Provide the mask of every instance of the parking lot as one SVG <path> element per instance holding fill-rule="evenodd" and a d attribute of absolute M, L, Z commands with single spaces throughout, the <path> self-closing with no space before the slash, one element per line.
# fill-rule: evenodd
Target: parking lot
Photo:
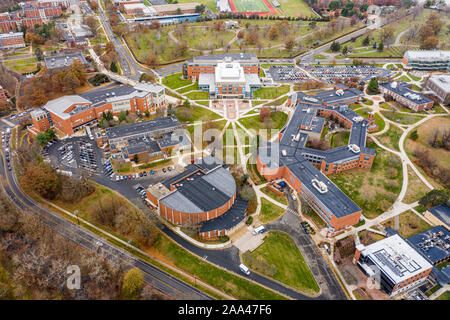
<path fill-rule="evenodd" d="M 306 68 L 314 77 L 323 79 L 344 78 L 358 77 L 362 80 L 369 80 L 373 77 L 379 76 L 383 77 L 387 77 L 391 75 L 392 71 L 385 69 L 373 66 L 364 65 L 360 66 L 347 65 L 341 66 L 326 66 L 317 65 L 313 66 L 306 66 Z"/>
<path fill-rule="evenodd" d="M 273 80 L 273 81 L 284 82 L 282 81 L 291 82 L 300 82 L 305 80 L 308 78 L 307 74 L 298 68 L 294 66 L 272 66 L 269 68 L 269 72 Z"/>

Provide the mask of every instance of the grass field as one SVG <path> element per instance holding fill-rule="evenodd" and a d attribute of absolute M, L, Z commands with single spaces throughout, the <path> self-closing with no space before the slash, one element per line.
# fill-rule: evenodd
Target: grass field
<path fill-rule="evenodd" d="M 284 209 L 263 198 L 261 198 L 261 210 L 259 216 L 259 218 L 264 224 L 277 219 L 286 211 Z"/>
<path fill-rule="evenodd" d="M 399 233 L 403 238 L 407 238 L 414 235 L 424 231 L 430 229 L 432 226 L 426 222 L 414 213 L 410 211 L 408 211 L 399 215 L 399 227 L 400 225 Z M 384 222 L 383 225 L 385 227 L 389 227 L 394 228 L 394 220 L 393 218 Z"/>
<path fill-rule="evenodd" d="M 168 87 L 172 89 L 176 89 L 182 87 L 190 85 L 192 85 L 192 81 L 189 79 L 182 79 L 182 73 L 180 72 L 181 73 L 177 73 L 170 75 L 168 75 L 162 79 L 162 83 Z"/>
<path fill-rule="evenodd" d="M 288 204 L 288 201 L 284 195 L 280 195 L 276 193 L 267 187 L 263 187 L 265 188 L 260 189 L 263 193 L 267 195 L 276 201 L 286 205 Z"/>
<path fill-rule="evenodd" d="M 403 132 L 402 130 L 397 127 L 393 125 L 391 125 L 387 131 L 381 135 L 377 137 L 378 141 L 379 141 L 384 145 L 392 150 L 396 150 L 399 151 L 399 140 Z"/>
<path fill-rule="evenodd" d="M 295 243 L 288 234 L 278 231 L 270 231 L 264 240 L 264 243 L 252 252 L 247 251 L 243 255 L 243 260 L 249 268 L 261 273 L 303 292 L 309 294 L 315 294 L 319 292 L 319 287 L 314 277 Z"/>
<path fill-rule="evenodd" d="M 177 107 L 175 110 L 175 116 L 182 122 L 193 123 L 197 121 L 203 121 L 219 119 L 221 118 L 219 115 L 205 108 L 199 107 L 193 107 L 189 108 L 183 107 Z M 184 112 L 187 108 L 188 113 Z"/>
<path fill-rule="evenodd" d="M 269 12 L 270 10 L 265 3 L 261 0 L 233 0 L 233 2 L 236 8 L 236 12 Z"/>
<path fill-rule="evenodd" d="M 336 175 L 330 176 L 331 180 L 362 209 L 363 215 L 371 219 L 376 217 L 390 208 L 400 192 L 402 183 L 402 177 L 401 162 L 398 157 L 382 149 L 370 140 L 368 140 L 367 147 L 374 149 L 376 154 L 371 170 L 357 169 L 348 170 Z"/>
<path fill-rule="evenodd" d="M 37 64 L 34 58 L 26 58 L 22 59 L 8 60 L 3 62 L 6 68 L 7 68 L 20 74 L 30 73 L 31 72 L 36 71 L 37 65 Z"/>
<path fill-rule="evenodd" d="M 421 199 L 426 193 L 430 191 L 430 190 L 419 178 L 412 169 L 408 165 L 408 184 L 407 191 L 403 199 L 404 204 L 405 203 L 412 203 Z"/>
<path fill-rule="evenodd" d="M 260 122 L 259 115 L 248 117 L 242 118 L 238 120 L 245 128 L 254 130 L 258 133 L 260 129 L 281 129 L 285 124 L 287 120 L 287 114 L 280 112 L 271 112 L 271 122 L 268 123 L 264 122 Z"/>
<path fill-rule="evenodd" d="M 254 99 L 275 99 L 284 94 L 288 93 L 290 88 L 289 85 L 282 85 L 278 87 L 264 87 L 258 90 L 254 91 Z"/>
<path fill-rule="evenodd" d="M 296 17 L 300 16 L 301 17 L 309 17 L 313 16 L 314 17 L 316 16 L 310 7 L 302 0 L 278 0 L 281 9 L 286 15 Z"/>
<path fill-rule="evenodd" d="M 155 245 L 155 250 L 158 255 L 168 262 L 210 284 L 222 291 L 239 299 L 256 299 L 269 300 L 274 299 L 278 300 L 284 298 L 274 292 L 264 288 L 240 277 L 235 276 L 189 253 L 168 239 L 167 237 L 160 235 Z"/>

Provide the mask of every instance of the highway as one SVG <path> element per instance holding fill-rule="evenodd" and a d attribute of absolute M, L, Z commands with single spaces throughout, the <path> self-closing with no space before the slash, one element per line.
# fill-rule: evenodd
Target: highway
<path fill-rule="evenodd" d="M 58 214 L 48 209 L 43 207 L 23 192 L 19 186 L 13 171 L 6 170 L 3 154 L 1 151 L 1 156 L 0 175 L 4 178 L 7 183 L 3 185 L 4 190 L 13 203 L 21 210 L 39 214 L 46 225 L 59 233 L 66 238 L 91 251 L 96 251 L 102 254 L 112 263 L 117 265 L 120 264 L 128 269 L 135 267 L 139 268 L 144 274 L 144 281 L 171 298 L 182 300 L 211 300 L 212 298 L 199 290 L 191 286 L 148 263 L 135 257 L 126 251 L 114 246 L 95 234 L 72 222 L 65 219 Z M 97 245 L 101 242 L 101 246 Z"/>

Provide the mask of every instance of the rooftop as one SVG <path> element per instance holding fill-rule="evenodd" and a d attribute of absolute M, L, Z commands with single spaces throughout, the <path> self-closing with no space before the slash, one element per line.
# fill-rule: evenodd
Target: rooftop
<path fill-rule="evenodd" d="M 444 75 L 432 75 L 429 79 L 428 81 L 430 81 L 437 85 L 438 87 L 446 93 L 450 93 L 450 75 L 446 74 Z"/>
<path fill-rule="evenodd" d="M 228 211 L 216 218 L 203 222 L 199 232 L 205 232 L 217 230 L 226 230 L 230 229 L 235 226 L 245 218 L 246 214 L 246 210 L 248 206 L 248 201 L 243 200 L 238 198 Z"/>
<path fill-rule="evenodd" d="M 401 237 L 397 234 L 396 234 L 388 238 L 383 239 L 372 244 L 364 247 L 361 253 L 362 256 L 369 257 L 372 262 L 388 277 L 395 283 L 398 283 L 433 267 L 428 261 Z"/>
<path fill-rule="evenodd" d="M 160 199 L 160 202 L 172 209 L 180 212 L 199 213 L 213 210 L 223 205 L 233 197 L 236 191 L 236 185 L 233 176 L 225 169 L 223 165 L 219 164 L 213 169 L 206 170 L 205 167 L 194 165 L 187 166 L 186 171 L 170 179 L 169 183 L 163 181 L 163 185 L 168 189 L 176 190 Z"/>
<path fill-rule="evenodd" d="M 378 85 L 380 86 L 395 93 L 412 102 L 416 104 L 425 104 L 431 102 L 432 102 L 432 100 L 428 98 L 417 92 L 410 89 L 403 83 L 394 81 L 395 82 L 392 82 L 382 83 Z"/>
<path fill-rule="evenodd" d="M 448 258 L 450 254 L 450 232 L 445 228 L 441 226 L 437 226 L 430 229 L 410 237 L 406 240 L 419 252 L 425 257 L 433 264 Z"/>
<path fill-rule="evenodd" d="M 221 62 L 227 58 L 231 60 L 232 61 L 243 63 L 255 63 L 255 64 L 259 63 L 259 61 L 255 53 L 227 53 L 223 54 L 218 54 L 203 56 L 198 56 L 193 58 L 189 60 L 187 60 L 187 62 L 200 63 L 216 63 Z"/>
<path fill-rule="evenodd" d="M 446 61 L 450 61 L 450 50 L 409 50 L 405 52 L 404 57 L 408 59 L 412 59 L 424 61 L 434 61 L 439 60 Z"/>
<path fill-rule="evenodd" d="M 151 136 L 152 132 L 164 129 L 175 129 L 181 126 L 181 124 L 176 117 L 172 116 L 170 117 L 160 118 L 128 124 L 116 127 L 106 128 L 106 135 L 109 140 L 115 139 L 126 138 L 135 135 L 144 134 L 146 133 Z"/>
<path fill-rule="evenodd" d="M 44 59 L 47 69 L 51 69 L 62 68 L 70 66 L 73 62 L 73 61 L 77 59 L 79 60 L 84 64 L 88 64 L 88 63 L 84 56 L 81 52 L 77 52 L 79 53 L 74 53 L 58 55 L 48 56 L 44 57 Z"/>

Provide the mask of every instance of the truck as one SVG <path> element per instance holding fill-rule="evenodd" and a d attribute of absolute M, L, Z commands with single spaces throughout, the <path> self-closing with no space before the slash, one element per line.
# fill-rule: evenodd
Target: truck
<path fill-rule="evenodd" d="M 244 264 L 240 264 L 239 267 L 239 268 L 244 274 L 249 275 L 250 275 L 250 271 Z"/>
<path fill-rule="evenodd" d="M 265 232 L 265 228 L 264 226 L 260 226 L 256 228 L 255 228 L 252 233 L 253 233 L 253 235 L 261 234 L 261 233 Z"/>

